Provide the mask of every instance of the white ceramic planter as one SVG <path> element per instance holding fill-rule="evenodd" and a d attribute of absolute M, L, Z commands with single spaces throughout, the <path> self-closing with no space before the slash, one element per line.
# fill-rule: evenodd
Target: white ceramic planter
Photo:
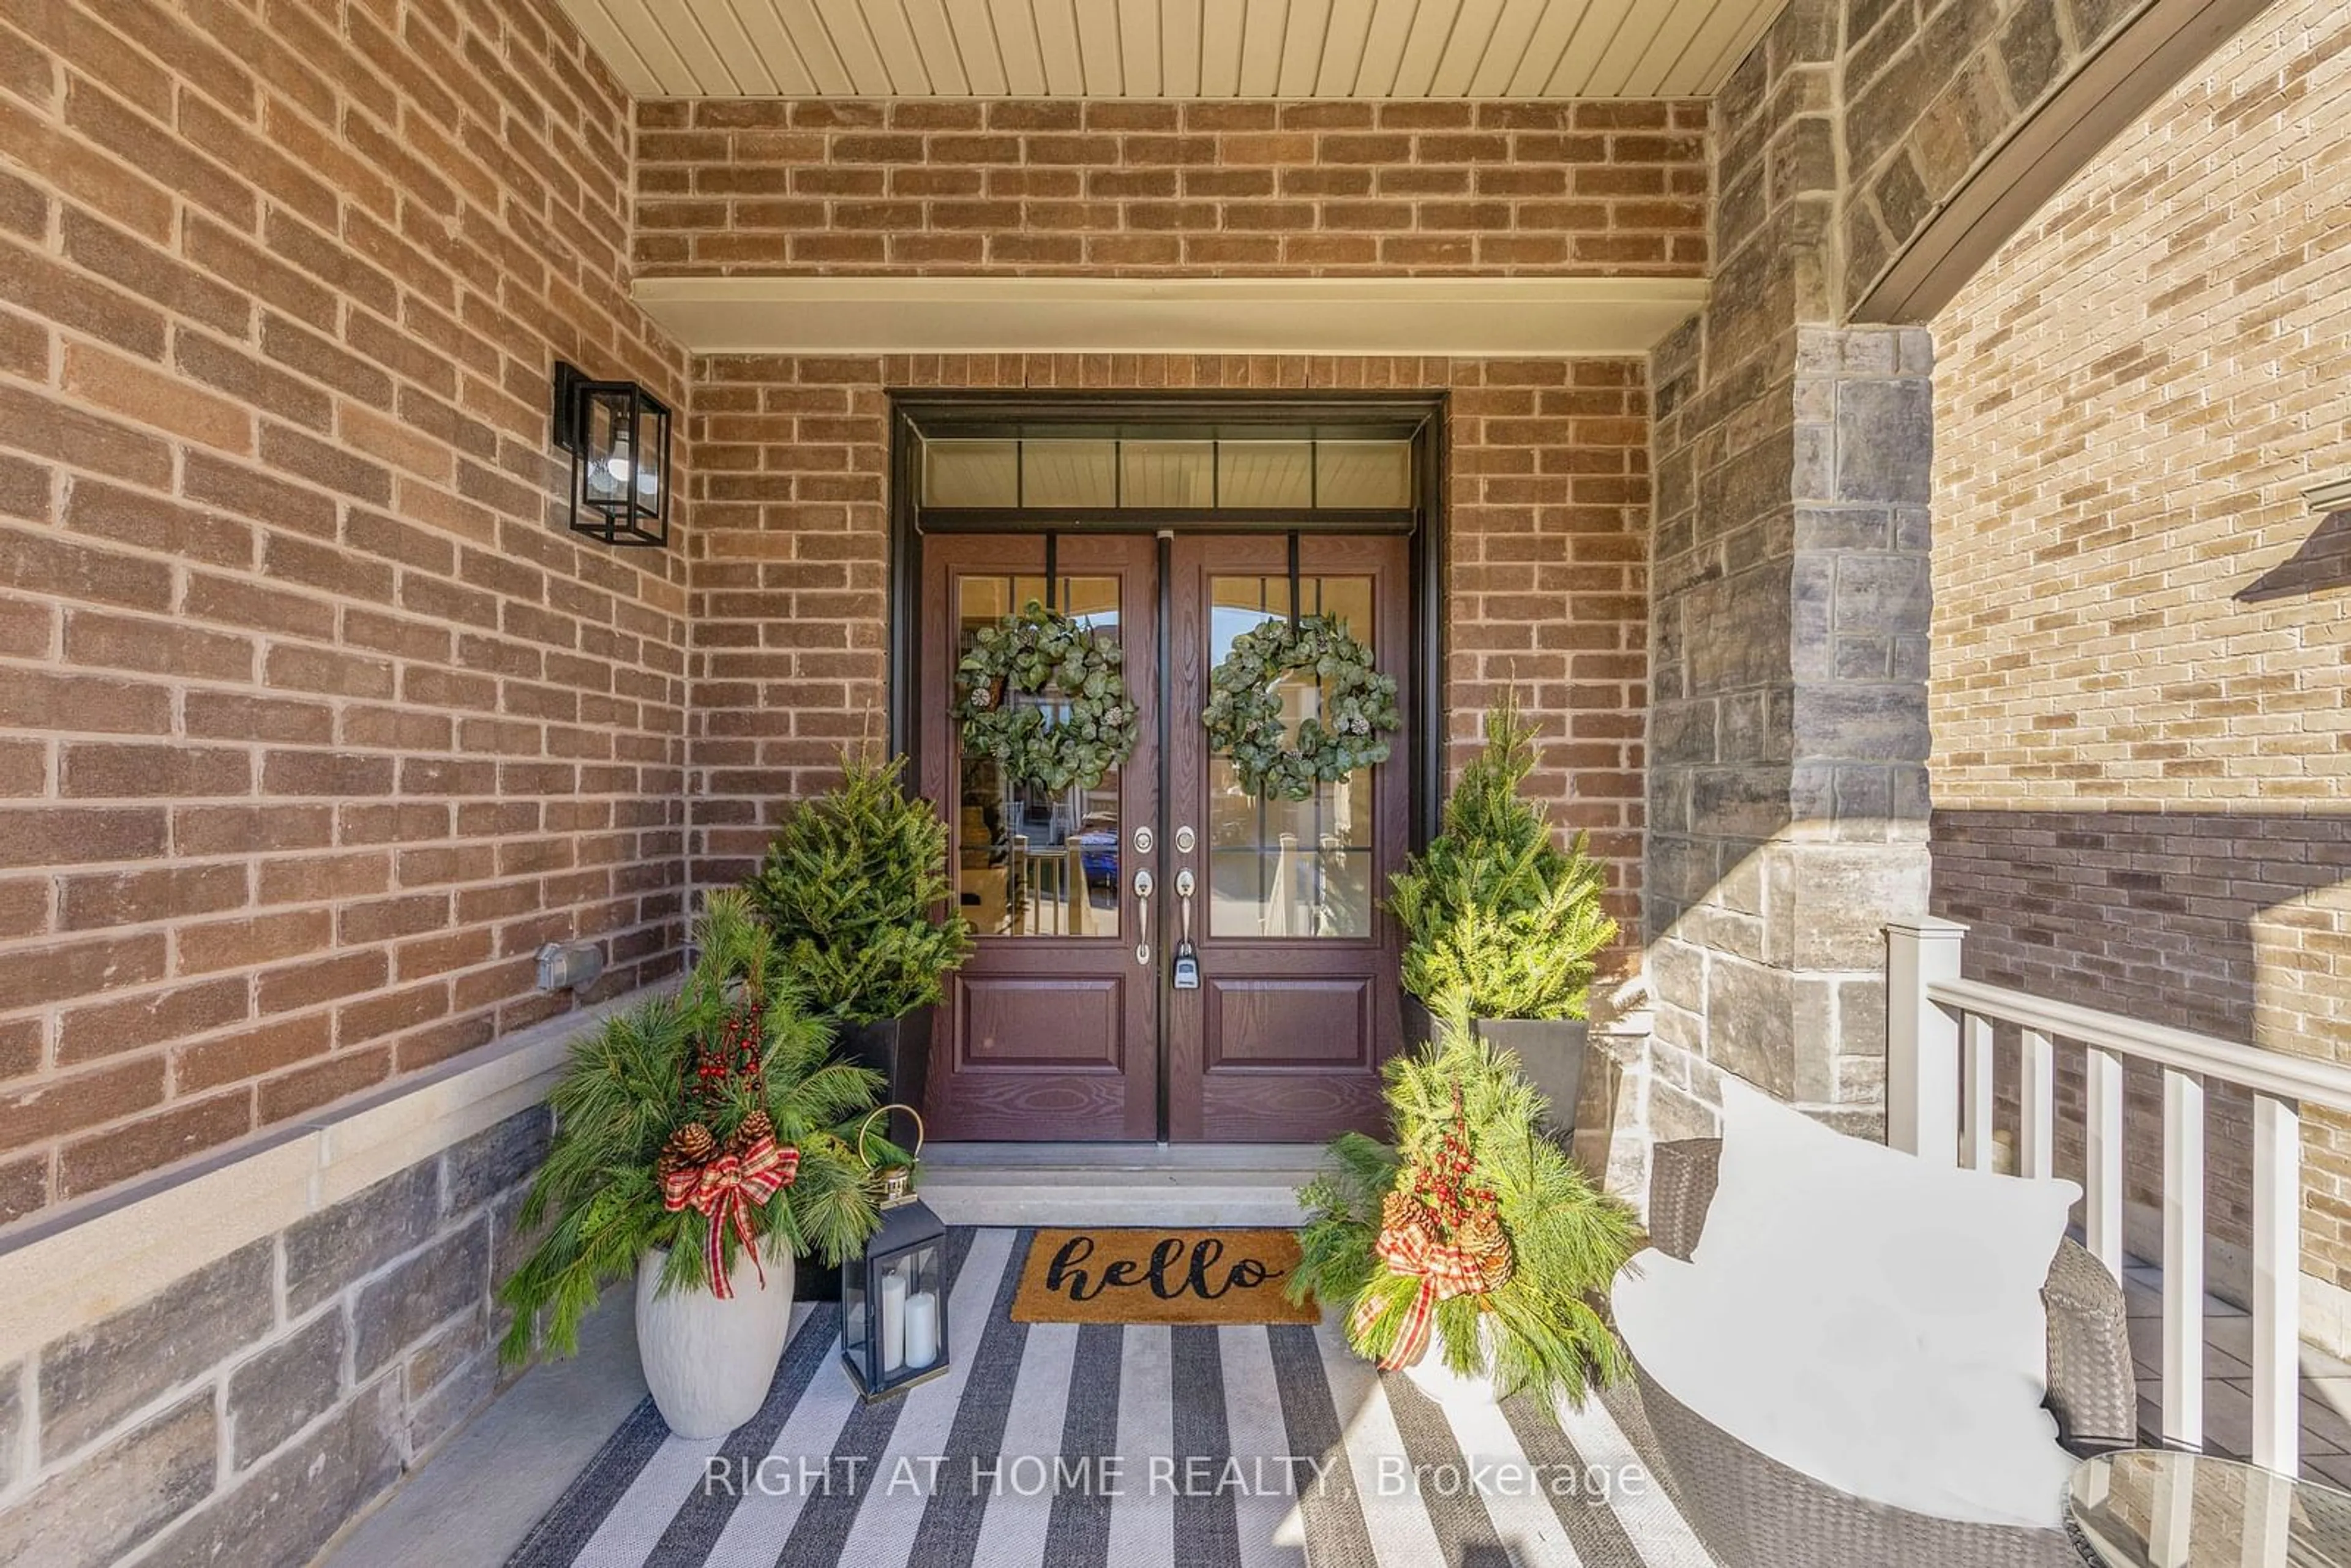
<path fill-rule="evenodd" d="M 1491 1370 L 1494 1322 L 1490 1315 L 1480 1314 L 1479 1326 L 1482 1354 L 1479 1371 L 1469 1375 L 1458 1374 L 1447 1364 L 1438 1335 L 1432 1333 L 1426 1347 L 1418 1358 L 1400 1370 L 1426 1396 L 1440 1405 L 1490 1404 L 1496 1400 Z"/>
<path fill-rule="evenodd" d="M 735 1295 L 726 1301 L 705 1290 L 659 1291 L 668 1253 L 653 1249 L 642 1257 L 637 1272 L 634 1321 L 644 1376 L 660 1413 L 674 1434 L 693 1440 L 718 1437 L 739 1426 L 758 1410 L 768 1394 L 788 1337 L 793 1301 L 793 1267 L 790 1259 L 767 1260 L 765 1287 L 749 1256 L 738 1252 L 729 1280 Z"/>

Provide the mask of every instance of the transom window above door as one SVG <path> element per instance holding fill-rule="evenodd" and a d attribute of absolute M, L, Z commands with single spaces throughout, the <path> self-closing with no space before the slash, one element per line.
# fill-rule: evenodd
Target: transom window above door
<path fill-rule="evenodd" d="M 924 444 L 921 496 L 925 508 L 1082 510 L 1404 510 L 1414 506 L 1414 445 L 1409 439 L 1352 438 L 1030 437 L 938 439 Z"/>
<path fill-rule="evenodd" d="M 1438 416 L 1427 398 L 1395 399 L 1374 394 L 1288 401 L 1199 393 L 1137 407 L 1134 399 L 1038 396 L 989 401 L 900 398 L 896 481 L 921 533 L 1020 531 L 1051 528 L 1115 532 L 1260 528 L 1318 531 L 1414 533 L 1433 510 L 1432 424 Z"/>

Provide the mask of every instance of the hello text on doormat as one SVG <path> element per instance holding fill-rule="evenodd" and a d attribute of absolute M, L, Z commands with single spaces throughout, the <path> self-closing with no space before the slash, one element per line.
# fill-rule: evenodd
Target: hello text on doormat
<path fill-rule="evenodd" d="M 1040 1229 L 1029 1245 L 1011 1319 L 1024 1322 L 1184 1324 L 1316 1323 L 1320 1307 L 1290 1303 L 1283 1291 L 1301 1260 L 1295 1233 L 1276 1229 L 1166 1229 L 1114 1228 L 1081 1229 Z"/>

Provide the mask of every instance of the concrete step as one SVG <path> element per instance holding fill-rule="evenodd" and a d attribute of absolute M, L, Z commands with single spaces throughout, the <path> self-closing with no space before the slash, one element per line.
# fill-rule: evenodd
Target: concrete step
<path fill-rule="evenodd" d="M 1295 1192 L 1317 1169 L 1318 1151 L 1311 1145 L 935 1145 L 925 1151 L 920 1193 L 944 1221 L 957 1225 L 1235 1227 L 1291 1228 L 1303 1219 Z"/>

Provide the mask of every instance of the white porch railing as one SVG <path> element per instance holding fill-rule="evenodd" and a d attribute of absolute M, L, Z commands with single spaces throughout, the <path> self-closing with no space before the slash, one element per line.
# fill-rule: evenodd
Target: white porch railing
<path fill-rule="evenodd" d="M 2302 1176 L 2300 1109 L 2304 1103 L 2351 1113 L 2351 1070 L 1962 978 L 1963 925 L 1931 919 L 1888 925 L 1888 1142 L 1928 1159 L 1989 1169 L 1992 1162 L 1994 1107 L 1993 1023 L 2015 1025 L 2021 1033 L 2018 1174 L 2053 1175 L 2056 1041 L 2084 1048 L 2085 1246 L 2120 1278 L 2124 1260 L 2123 1062 L 2131 1059 L 2160 1070 L 2164 1085 L 2161 1433 L 2166 1441 L 2201 1449 L 2204 1440 L 2205 1085 L 2232 1084 L 2252 1097 L 2252 1460 L 2291 1475 L 2297 1468 Z"/>

